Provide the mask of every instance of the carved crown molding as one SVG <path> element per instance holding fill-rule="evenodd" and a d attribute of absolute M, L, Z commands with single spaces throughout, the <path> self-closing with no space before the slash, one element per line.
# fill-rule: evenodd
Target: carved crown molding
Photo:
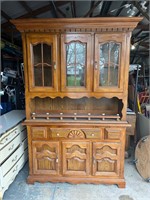
<path fill-rule="evenodd" d="M 132 31 L 142 19 L 142 17 L 110 17 L 112 18 L 107 17 L 108 18 L 104 17 L 100 18 L 63 18 L 57 19 L 53 18 L 49 19 L 22 19 L 10 20 L 16 27 L 20 32 L 70 32 L 95 32 L 108 31 L 106 32 L 113 31 Z"/>

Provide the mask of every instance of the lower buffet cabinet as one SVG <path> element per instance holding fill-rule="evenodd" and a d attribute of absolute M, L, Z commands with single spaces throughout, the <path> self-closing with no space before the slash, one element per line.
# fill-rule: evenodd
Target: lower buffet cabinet
<path fill-rule="evenodd" d="M 14 180 L 16 176 L 20 170 L 24 165 L 28 158 L 28 148 L 27 136 L 26 127 L 21 125 L 21 123 L 11 129 L 0 137 L 0 198 L 1 200 L 4 193 L 8 188 L 9 186 Z"/>
<path fill-rule="evenodd" d="M 50 181 L 51 182 L 59 182 L 82 183 L 97 183 L 116 184 L 120 187 L 125 187 L 124 174 L 123 176 L 124 166 L 124 150 L 125 128 L 120 127 L 116 128 L 105 127 L 93 128 L 79 128 L 81 129 L 73 128 L 64 128 L 66 127 L 59 128 L 35 126 L 28 126 L 29 139 L 30 143 L 30 161 L 30 174 L 28 178 L 28 183 L 34 183 L 35 181 L 44 182 Z"/>

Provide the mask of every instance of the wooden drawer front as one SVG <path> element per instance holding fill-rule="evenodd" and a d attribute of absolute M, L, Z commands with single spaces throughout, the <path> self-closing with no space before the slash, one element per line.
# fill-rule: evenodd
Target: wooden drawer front
<path fill-rule="evenodd" d="M 96 128 L 92 128 L 94 129 L 82 129 L 82 130 L 85 134 L 85 136 L 88 140 L 88 138 L 93 139 L 95 138 L 100 139 L 102 138 L 102 129 Z"/>
<path fill-rule="evenodd" d="M 60 128 L 50 128 L 48 132 L 48 137 L 57 138 L 67 138 L 70 131 L 70 129 Z"/>
<path fill-rule="evenodd" d="M 84 139 L 82 138 L 87 139 L 85 138 L 90 139 L 88 138 L 92 139 L 96 138 L 101 139 L 102 137 L 102 130 L 97 128 L 98 129 L 81 129 L 75 128 L 71 129 L 55 128 L 50 128 L 48 132 L 49 137 L 56 138 L 65 138 L 80 139 Z"/>
<path fill-rule="evenodd" d="M 0 160 L 1 164 L 8 156 L 9 158 L 9 156 L 17 147 L 21 143 L 21 139 L 19 134 L 17 137 L 6 146 L 1 150 L 0 155 Z"/>
<path fill-rule="evenodd" d="M 45 127 L 33 127 L 31 128 L 32 138 L 35 139 L 43 139 L 47 138 L 47 128 Z"/>
<path fill-rule="evenodd" d="M 6 160 L 2 166 L 2 172 L 3 176 L 8 172 L 17 161 L 21 157 L 24 152 L 23 146 L 21 145 L 10 157 Z"/>
<path fill-rule="evenodd" d="M 2 136 L 0 139 L 0 149 L 1 149 L 5 146 L 19 134 L 19 132 L 16 126 L 15 128 L 14 128 L 7 132 L 3 135 Z"/>
<path fill-rule="evenodd" d="M 122 138 L 123 133 L 123 129 L 119 128 L 105 128 L 104 131 L 104 139 L 109 140 L 121 140 Z"/>
<path fill-rule="evenodd" d="M 22 156 L 18 161 L 8 173 L 4 176 L 2 184 L 2 188 L 6 187 L 6 186 L 11 184 L 20 170 L 24 163 L 24 157 Z"/>

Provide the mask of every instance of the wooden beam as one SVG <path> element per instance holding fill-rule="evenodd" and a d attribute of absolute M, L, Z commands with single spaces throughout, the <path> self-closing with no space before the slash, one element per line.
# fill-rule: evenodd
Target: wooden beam
<path fill-rule="evenodd" d="M 66 15 L 55 5 L 57 4 L 53 2 L 55 1 L 50 1 L 49 3 L 51 7 L 52 5 L 52 10 L 56 18 L 59 18 L 60 14 L 62 17 L 66 17 Z"/>
<path fill-rule="evenodd" d="M 28 13 L 32 13 L 32 9 L 29 7 L 25 1 L 18 1 L 18 2 Z"/>
<path fill-rule="evenodd" d="M 72 17 L 75 18 L 76 16 L 76 10 L 75 5 L 75 1 L 71 1 L 71 5 Z"/>
<path fill-rule="evenodd" d="M 138 44 L 136 43 L 142 42 L 149 39 L 149 34 L 147 34 L 147 35 L 140 38 L 136 41 L 135 40 L 133 44 Z"/>
<path fill-rule="evenodd" d="M 59 16 L 59 15 L 54 2 L 52 1 L 49 2 L 50 8 L 50 9 L 52 12 L 54 16 L 54 18 L 58 18 Z M 51 8 L 52 6 L 52 10 Z"/>
<path fill-rule="evenodd" d="M 8 21 L 13 18 L 11 18 L 11 17 L 6 14 L 3 10 L 1 10 L 1 14 L 3 18 L 4 18 Z"/>
<path fill-rule="evenodd" d="M 144 24 L 140 24 L 135 28 L 138 29 L 142 29 L 144 31 L 149 31 L 149 24 L 143 25 Z"/>
<path fill-rule="evenodd" d="M 144 30 L 141 30 L 139 31 L 131 37 L 136 38 L 142 33 L 142 31 Z"/>
<path fill-rule="evenodd" d="M 109 10 L 112 3 L 112 1 L 109 1 L 105 2 L 105 3 L 102 8 L 101 11 L 101 16 L 107 16 Z"/>
<path fill-rule="evenodd" d="M 135 1 L 131 1 L 131 2 L 142 14 L 148 21 L 150 21 L 150 17 L 147 13 L 145 9 L 143 9 L 139 3 L 140 2 Z"/>
<path fill-rule="evenodd" d="M 84 17 L 88 17 L 92 14 L 90 13 L 93 13 L 94 9 L 103 1 L 99 1 L 97 2 L 96 2 L 94 6 L 91 8 L 90 9 L 84 16 Z"/>
<path fill-rule="evenodd" d="M 119 16 L 121 12 L 124 8 L 124 5 L 128 3 L 128 1 L 123 1 L 120 6 L 120 10 L 119 8 L 118 11 L 117 11 L 115 16 Z"/>
<path fill-rule="evenodd" d="M 49 5 L 49 4 L 45 6 L 32 11 L 32 13 L 28 13 L 21 16 L 16 19 L 27 18 L 33 17 L 48 11 L 51 9 Z M 55 5 L 57 5 L 57 7 L 64 5 L 69 3 L 71 1 L 56 1 Z M 9 23 L 7 22 L 5 23 L 4 24 L 3 22 L 2 27 L 7 27 Z"/>
<path fill-rule="evenodd" d="M 62 15 L 62 17 L 66 18 L 66 14 L 61 11 L 58 7 L 56 7 L 58 12 Z"/>
<path fill-rule="evenodd" d="M 94 7 L 95 2 L 96 1 L 91 1 L 90 9 L 92 9 L 93 5 Z M 93 14 L 92 12 L 89 16 L 90 17 L 92 17 L 92 13 Z"/>

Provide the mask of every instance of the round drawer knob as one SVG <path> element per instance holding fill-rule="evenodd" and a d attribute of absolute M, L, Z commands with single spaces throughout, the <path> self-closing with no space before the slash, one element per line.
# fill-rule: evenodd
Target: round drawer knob
<path fill-rule="evenodd" d="M 94 133 L 92 133 L 92 136 L 94 136 Z"/>
<path fill-rule="evenodd" d="M 59 133 L 57 133 L 57 136 L 59 136 Z"/>

